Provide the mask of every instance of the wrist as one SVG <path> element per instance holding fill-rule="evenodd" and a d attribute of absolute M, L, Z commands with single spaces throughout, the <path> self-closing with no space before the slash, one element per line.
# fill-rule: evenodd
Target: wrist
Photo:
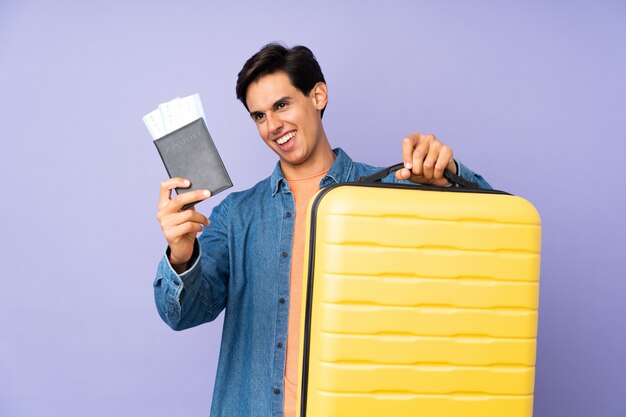
<path fill-rule="evenodd" d="M 189 261 L 191 257 L 186 257 L 178 256 L 172 251 L 171 246 L 168 246 L 166 253 L 169 262 L 172 268 L 178 273 L 184 272 L 187 269 Z"/>
<path fill-rule="evenodd" d="M 170 259 L 170 264 L 174 270 L 177 274 L 180 274 L 184 272 L 188 269 L 188 262 L 181 263 L 177 264 L 171 262 L 171 260 Z"/>

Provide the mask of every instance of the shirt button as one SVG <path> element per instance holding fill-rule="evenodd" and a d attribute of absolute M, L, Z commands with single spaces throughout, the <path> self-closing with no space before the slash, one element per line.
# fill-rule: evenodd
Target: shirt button
<path fill-rule="evenodd" d="M 289 211 L 286 212 L 286 217 L 289 218 L 292 216 L 292 213 Z"/>
<path fill-rule="evenodd" d="M 274 393 L 275 395 L 279 395 L 281 391 L 280 390 L 279 388 L 274 388 Z"/>
<path fill-rule="evenodd" d="M 281 253 L 281 256 L 284 258 L 288 257 L 288 253 L 284 251 L 284 252 Z"/>
<path fill-rule="evenodd" d="M 280 296 L 279 301 L 281 304 L 285 304 L 286 301 L 284 297 L 281 297 Z"/>
<path fill-rule="evenodd" d="M 277 345 L 278 348 L 282 348 L 283 345 L 282 342 L 278 342 Z"/>

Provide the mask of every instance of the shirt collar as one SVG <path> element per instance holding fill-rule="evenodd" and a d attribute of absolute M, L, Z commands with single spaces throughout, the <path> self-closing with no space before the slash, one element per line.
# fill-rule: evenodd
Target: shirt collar
<path fill-rule="evenodd" d="M 352 160 L 340 147 L 333 150 L 336 157 L 331 167 L 320 183 L 320 187 L 325 187 L 331 184 L 338 183 L 347 182 L 352 166 Z M 284 176 L 279 161 L 276 165 L 274 170 L 270 178 L 270 182 L 273 196 L 280 190 L 281 186 L 288 185 L 287 181 Z"/>

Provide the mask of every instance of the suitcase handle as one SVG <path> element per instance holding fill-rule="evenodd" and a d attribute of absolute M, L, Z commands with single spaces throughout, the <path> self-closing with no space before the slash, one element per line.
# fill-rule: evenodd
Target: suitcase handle
<path fill-rule="evenodd" d="M 404 163 L 399 163 L 386 168 L 376 172 L 372 175 L 360 177 L 358 181 L 359 182 L 367 183 L 372 182 L 379 182 L 385 177 L 389 175 L 389 174 L 398 170 L 404 168 Z M 467 180 L 453 173 L 446 169 L 443 174 L 444 178 L 452 184 L 456 185 L 460 187 L 471 189 L 479 189 L 480 187 L 478 184 Z"/>

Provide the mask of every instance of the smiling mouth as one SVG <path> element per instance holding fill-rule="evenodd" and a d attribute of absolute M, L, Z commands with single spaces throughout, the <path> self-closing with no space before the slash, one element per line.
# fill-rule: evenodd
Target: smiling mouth
<path fill-rule="evenodd" d="M 290 132 L 277 139 L 276 138 L 276 143 L 280 145 L 282 145 L 286 143 L 292 139 L 296 134 L 296 133 L 297 132 L 294 131 Z"/>

